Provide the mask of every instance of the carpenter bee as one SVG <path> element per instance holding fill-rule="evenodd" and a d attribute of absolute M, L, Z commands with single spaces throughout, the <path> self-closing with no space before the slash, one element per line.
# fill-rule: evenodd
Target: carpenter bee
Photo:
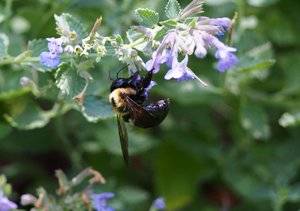
<path fill-rule="evenodd" d="M 169 99 L 164 99 L 153 103 L 147 104 L 145 103 L 148 97 L 149 85 L 150 87 L 152 76 L 152 71 L 150 71 L 145 76 L 141 76 L 139 72 L 134 73 L 131 77 L 127 78 L 118 78 L 112 82 L 110 90 L 109 100 L 113 108 L 117 115 L 117 119 L 119 136 L 124 160 L 127 165 L 129 161 L 128 146 L 128 136 L 125 124 L 125 122 L 132 122 L 136 126 L 142 128 L 150 128 L 158 125 L 164 120 L 168 113 L 169 107 Z"/>

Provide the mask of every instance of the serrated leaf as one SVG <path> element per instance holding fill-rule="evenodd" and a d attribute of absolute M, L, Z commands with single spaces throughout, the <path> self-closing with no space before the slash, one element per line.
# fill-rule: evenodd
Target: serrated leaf
<path fill-rule="evenodd" d="M 32 55 L 32 57 L 38 57 L 42 52 L 47 51 L 48 51 L 47 40 L 45 39 L 35 39 L 28 42 L 28 50 L 30 50 Z"/>
<path fill-rule="evenodd" d="M 65 65 L 63 64 L 58 70 L 55 77 L 56 77 L 56 83 L 57 87 L 61 90 L 62 94 L 66 96 L 71 99 L 81 93 L 84 88 L 86 84 L 86 80 L 80 76 L 80 75 L 76 70 L 71 68 L 67 65 Z"/>
<path fill-rule="evenodd" d="M 100 120 L 105 120 L 103 119 L 111 118 L 114 116 L 111 105 L 110 104 L 99 97 L 90 95 L 89 96 L 85 96 L 85 98 L 82 107 L 82 112 L 88 121 L 92 122 L 96 122 Z"/>
<path fill-rule="evenodd" d="M 62 13 L 64 14 L 60 15 L 61 16 L 55 15 L 56 25 L 58 27 L 56 27 L 58 34 L 66 36 L 69 36 L 70 33 L 75 31 L 79 39 L 77 40 L 80 40 L 88 36 L 88 33 L 86 29 L 79 19 L 78 19 L 71 15 L 66 13 Z"/>
<path fill-rule="evenodd" d="M 165 8 L 165 13 L 167 17 L 171 19 L 176 18 L 178 17 L 181 11 L 181 7 L 178 1 L 176 0 L 169 0 Z"/>
<path fill-rule="evenodd" d="M 270 135 L 270 128 L 267 121 L 267 117 L 266 113 L 262 108 L 257 105 L 253 103 L 247 102 L 246 101 L 241 103 L 240 108 L 240 114 L 241 124 L 245 130 L 247 130 L 253 138 L 258 139 L 267 139 Z"/>
<path fill-rule="evenodd" d="M 135 10 L 135 14 L 137 15 L 138 19 L 139 22 L 143 25 L 148 26 L 146 27 L 151 27 L 158 23 L 159 19 L 159 14 L 153 10 L 146 8 L 140 8 Z"/>

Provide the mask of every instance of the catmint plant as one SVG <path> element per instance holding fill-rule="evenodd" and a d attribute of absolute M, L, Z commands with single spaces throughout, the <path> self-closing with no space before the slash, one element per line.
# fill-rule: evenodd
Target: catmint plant
<path fill-rule="evenodd" d="M 201 60 L 211 51 L 217 60 L 216 69 L 221 72 L 225 72 L 233 67 L 238 63 L 238 59 L 236 55 L 236 48 L 229 46 L 223 42 L 225 34 L 232 28 L 232 21 L 228 18 L 211 18 L 203 16 L 203 0 L 192 0 L 182 11 L 178 2 L 174 1 L 170 1 L 166 7 L 166 15 L 169 19 L 163 21 L 159 21 L 159 14 L 152 10 L 139 8 L 135 12 L 140 25 L 131 27 L 127 32 L 127 43 L 120 35 L 108 36 L 101 35 L 101 18 L 97 19 L 89 34 L 84 33 L 82 28 L 74 28 L 71 15 L 67 14 L 55 15 L 57 30 L 59 37 L 55 38 L 48 38 L 48 51 L 41 52 L 40 57 L 40 61 L 42 65 L 48 68 L 60 68 L 62 64 L 70 64 L 78 67 L 83 59 L 92 63 L 100 63 L 104 56 L 114 56 L 121 62 L 128 66 L 129 74 L 144 70 L 156 73 L 163 70 L 163 64 L 168 69 L 163 78 L 167 80 L 173 79 L 180 81 L 196 79 L 204 85 L 208 85 L 188 67 L 189 58 L 193 55 Z M 90 82 L 86 74 L 79 75 L 86 79 L 86 83 Z"/>
<path fill-rule="evenodd" d="M 189 80 L 199 81 L 204 87 L 208 84 L 199 75 L 201 70 L 191 69 L 189 62 L 193 58 L 197 58 L 199 62 L 210 54 L 217 59 L 215 67 L 219 72 L 224 72 L 233 68 L 239 62 L 236 53 L 237 49 L 227 44 L 224 40 L 230 40 L 234 20 L 225 17 L 213 18 L 204 16 L 203 4 L 205 0 L 193 0 L 182 10 L 177 0 L 169 0 L 166 5 L 164 15 L 148 8 L 138 8 L 134 12 L 138 24 L 130 27 L 123 35 L 116 34 L 112 35 L 106 34 L 102 28 L 106 21 L 101 18 L 97 18 L 93 26 L 87 27 L 78 18 L 66 13 L 54 15 L 56 26 L 57 36 L 30 41 L 27 50 L 15 57 L 6 54 L 2 63 L 19 65 L 26 70 L 32 71 L 32 76 L 25 74 L 19 78 L 20 86 L 25 90 L 30 91 L 37 97 L 46 97 L 55 94 L 54 98 L 55 104 L 50 112 L 40 113 L 38 106 L 36 110 L 40 115 L 33 124 L 23 124 L 10 115 L 6 117 L 14 127 L 29 129 L 42 127 L 48 123 L 50 119 L 71 109 L 76 109 L 81 111 L 88 121 L 95 122 L 114 116 L 110 105 L 103 98 L 107 99 L 107 93 L 100 93 L 99 88 L 103 86 L 103 80 L 112 79 L 109 72 L 104 72 L 105 68 L 110 71 L 111 67 L 99 68 L 111 58 L 115 59 L 115 69 L 124 67 L 128 69 L 128 78 L 138 72 L 142 75 L 152 72 L 154 80 L 160 75 L 166 80 L 184 81 Z M 51 72 L 52 77 L 46 83 L 40 83 L 36 75 Z M 145 95 L 149 95 L 149 90 L 155 83 L 153 81 L 146 91 Z M 52 93 L 57 90 L 53 86 L 58 88 L 59 93 Z M 108 90 L 107 84 L 103 89 Z M 102 78 L 97 78 L 99 73 Z M 160 17 L 167 17 L 165 20 Z"/>

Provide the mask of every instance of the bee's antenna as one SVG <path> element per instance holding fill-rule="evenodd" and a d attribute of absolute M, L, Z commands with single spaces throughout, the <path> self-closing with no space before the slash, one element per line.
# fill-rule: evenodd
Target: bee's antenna
<path fill-rule="evenodd" d="M 127 65 L 118 70 L 117 75 L 117 79 L 119 79 L 119 73 L 128 67 L 129 65 L 127 63 Z"/>

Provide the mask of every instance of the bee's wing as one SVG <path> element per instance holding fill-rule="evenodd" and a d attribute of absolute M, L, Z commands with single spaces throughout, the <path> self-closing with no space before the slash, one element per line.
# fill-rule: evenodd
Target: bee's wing
<path fill-rule="evenodd" d="M 117 114 L 118 130 L 120 141 L 123 157 L 124 160 L 127 165 L 128 165 L 129 161 L 128 144 L 128 136 L 126 127 L 125 123 L 121 114 Z"/>
<path fill-rule="evenodd" d="M 153 114 L 146 110 L 145 108 L 138 104 L 127 95 L 126 94 L 125 98 L 128 110 L 129 110 L 131 120 L 133 121 L 134 125 L 139 127 L 146 128 L 152 127 L 154 126 L 153 123 L 155 122 L 156 118 Z"/>

